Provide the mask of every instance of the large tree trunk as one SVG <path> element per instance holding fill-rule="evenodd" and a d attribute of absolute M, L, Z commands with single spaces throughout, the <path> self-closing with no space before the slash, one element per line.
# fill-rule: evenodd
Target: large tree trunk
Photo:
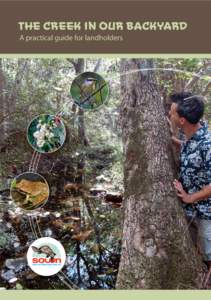
<path fill-rule="evenodd" d="M 6 91 L 6 81 L 3 70 L 3 66 L 2 59 L 0 59 L 0 123 L 1 127 L 0 138 L 0 142 L 2 143 L 7 135 L 9 130 L 9 124 L 8 120 L 9 108 L 7 96 Z"/>
<path fill-rule="evenodd" d="M 139 289 L 181 289 L 198 288 L 200 284 L 201 266 L 200 258 L 196 253 L 189 235 L 183 211 L 173 189 L 172 183 L 174 178 L 173 161 L 169 145 L 170 139 L 168 126 L 164 114 L 164 108 L 157 87 L 154 73 L 150 71 L 138 72 L 131 72 L 131 70 L 149 67 L 153 67 L 151 60 L 121 60 L 121 73 L 129 72 L 121 77 L 121 86 L 123 99 L 122 106 L 122 119 L 124 154 L 125 158 L 124 167 L 124 184 L 125 188 L 124 203 L 124 222 L 121 260 L 117 282 L 117 288 L 126 289 L 134 288 Z"/>

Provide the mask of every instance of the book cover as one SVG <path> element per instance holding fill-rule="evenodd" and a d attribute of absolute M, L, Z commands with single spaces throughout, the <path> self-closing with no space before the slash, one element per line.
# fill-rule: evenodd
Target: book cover
<path fill-rule="evenodd" d="M 85 299 L 130 298 L 139 299 L 143 297 L 147 299 L 177 297 L 194 299 L 199 296 L 206 299 L 211 288 L 211 64 L 210 21 L 211 1 L 186 0 L 182 1 L 77 0 L 27 0 L 0 0 L 0 248 L 0 299 L 24 299 L 41 297 Z"/>

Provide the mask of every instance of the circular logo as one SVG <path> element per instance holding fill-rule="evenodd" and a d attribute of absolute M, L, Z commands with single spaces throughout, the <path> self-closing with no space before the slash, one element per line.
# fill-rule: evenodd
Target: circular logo
<path fill-rule="evenodd" d="M 60 242 L 52 238 L 48 237 L 44 237 L 38 239 L 31 244 L 28 250 L 27 255 L 27 259 L 29 267 L 36 273 L 42 276 L 50 276 L 54 275 L 60 271 L 63 267 L 65 263 L 66 258 L 66 254 L 64 249 Z"/>

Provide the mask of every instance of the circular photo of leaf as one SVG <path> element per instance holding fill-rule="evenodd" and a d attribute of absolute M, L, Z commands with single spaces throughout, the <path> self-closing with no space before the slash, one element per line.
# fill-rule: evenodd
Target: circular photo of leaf
<path fill-rule="evenodd" d="M 44 153 L 51 153 L 56 151 L 60 148 L 61 148 L 65 141 L 66 135 L 66 131 L 65 126 L 62 120 L 59 116 L 57 116 L 46 114 L 42 114 L 33 119 L 28 127 L 27 134 L 27 138 L 29 143 L 37 152 Z"/>
<path fill-rule="evenodd" d="M 49 187 L 47 181 L 40 175 L 36 173 L 32 172 L 26 172 L 19 175 L 15 178 L 13 180 L 11 184 L 11 188 L 10 191 L 11 197 L 15 202 L 17 206 L 23 209 L 28 211 L 37 209 L 44 205 L 47 201 L 49 196 Z"/>
<path fill-rule="evenodd" d="M 75 78 L 72 83 L 70 91 L 72 97 L 75 103 L 81 108 L 87 110 L 92 110 L 97 108 L 104 104 L 107 99 L 109 92 L 109 88 L 108 84 L 104 79 L 103 77 L 96 73 L 92 72 L 84 72 Z"/>

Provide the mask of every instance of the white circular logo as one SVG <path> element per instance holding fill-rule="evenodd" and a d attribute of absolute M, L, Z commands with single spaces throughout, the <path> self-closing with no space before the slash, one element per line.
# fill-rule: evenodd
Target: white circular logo
<path fill-rule="evenodd" d="M 27 259 L 29 267 L 36 273 L 42 276 L 50 276 L 54 275 L 60 271 L 63 267 L 65 263 L 66 258 L 66 254 L 64 249 L 60 242 L 52 238 L 48 237 L 44 237 L 38 239 L 31 244 L 28 250 L 27 255 Z"/>

